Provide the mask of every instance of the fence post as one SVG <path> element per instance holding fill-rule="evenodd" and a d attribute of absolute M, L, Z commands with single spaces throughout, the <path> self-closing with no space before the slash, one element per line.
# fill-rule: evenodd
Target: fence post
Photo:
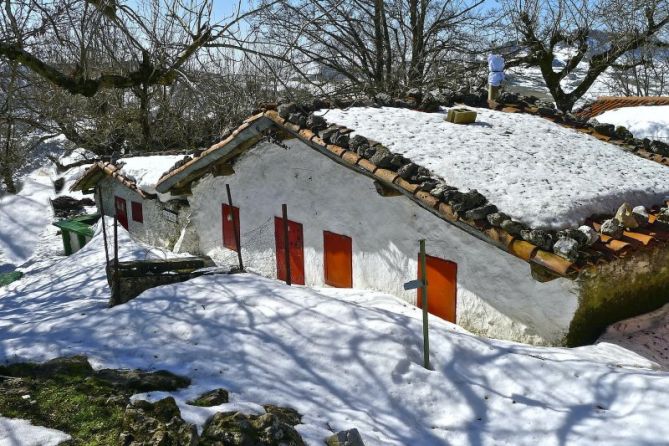
<path fill-rule="evenodd" d="M 429 347 L 428 311 L 427 279 L 426 264 L 425 239 L 420 240 L 420 256 L 421 274 L 420 281 L 422 282 L 419 289 L 420 291 L 423 321 L 424 361 L 424 367 L 430 370 Z"/>
<path fill-rule="evenodd" d="M 115 212 L 114 217 L 114 270 L 112 290 L 112 306 L 119 304 L 120 290 L 119 264 L 118 251 L 118 216 Z"/>
<path fill-rule="evenodd" d="M 289 238 L 289 229 L 288 222 L 287 205 L 282 203 L 283 230 L 284 246 L 285 263 L 286 275 L 286 284 L 290 286 L 292 284 L 291 275 L 290 255 Z"/>
<path fill-rule="evenodd" d="M 240 239 L 240 235 L 238 232 L 239 228 L 239 224 L 235 215 L 229 184 L 226 183 L 226 188 L 228 203 L 230 210 L 232 218 L 234 237 L 237 249 L 239 268 L 242 272 L 244 269 L 242 257 Z"/>
<path fill-rule="evenodd" d="M 105 259 L 106 259 L 105 270 L 107 271 L 108 264 L 109 262 L 108 245 L 106 229 L 105 218 L 104 208 L 102 194 L 100 186 L 99 185 L 96 187 L 100 203 L 100 211 L 101 215 L 102 229 L 104 241 Z"/>

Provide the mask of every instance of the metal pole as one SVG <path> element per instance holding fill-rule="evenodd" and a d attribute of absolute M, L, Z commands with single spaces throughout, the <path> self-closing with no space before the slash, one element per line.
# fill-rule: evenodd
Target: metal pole
<path fill-rule="evenodd" d="M 424 352 L 424 367 L 430 370 L 429 347 L 428 313 L 427 276 L 426 263 L 425 240 L 420 240 L 420 253 L 421 275 L 420 279 L 422 283 L 420 288 L 421 304 L 423 312 L 423 330 Z"/>
<path fill-rule="evenodd" d="M 105 267 L 107 268 L 109 261 L 108 246 L 106 229 L 104 208 L 102 195 L 101 191 L 100 186 L 96 187 L 100 203 L 100 208 L 102 227 L 104 242 L 105 256 L 106 262 Z"/>
<path fill-rule="evenodd" d="M 226 188 L 228 203 L 230 210 L 232 218 L 234 237 L 237 249 L 239 268 L 242 272 L 244 269 L 241 250 L 240 239 L 240 235 L 238 232 L 238 228 L 239 228 L 236 216 L 235 215 L 229 184 L 226 184 Z"/>
<path fill-rule="evenodd" d="M 289 229 L 288 224 L 287 205 L 283 203 L 282 207 L 283 225 L 284 251 L 285 258 L 286 280 L 286 285 L 292 285 L 291 276 L 290 256 L 289 241 Z"/>

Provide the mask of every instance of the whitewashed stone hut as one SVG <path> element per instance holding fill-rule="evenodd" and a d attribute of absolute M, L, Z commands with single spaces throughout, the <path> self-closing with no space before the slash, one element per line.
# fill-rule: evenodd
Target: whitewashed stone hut
<path fill-rule="evenodd" d="M 669 300 L 669 233 L 663 220 L 669 220 L 663 201 L 669 194 L 668 167 L 624 151 L 616 146 L 533 115 L 478 109 L 478 123 L 466 127 L 444 121 L 444 113 L 423 113 L 406 109 L 364 107 L 306 113 L 289 104 L 252 116 L 224 140 L 181 162 L 153 185 L 160 207 L 181 198 L 180 219 L 193 234 L 191 252 L 208 255 L 219 264 L 236 264 L 238 247 L 233 230 L 235 215 L 245 267 L 264 275 L 286 279 L 282 203 L 288 208 L 291 277 L 294 284 L 363 288 L 388 292 L 415 304 L 417 292 L 403 290 L 403 284 L 418 276 L 418 240 L 427 240 L 429 311 L 479 334 L 539 344 L 578 345 L 592 341 L 609 323 L 657 308 Z M 624 227 L 611 218 L 624 201 L 647 209 L 636 208 L 634 224 Z M 233 208 L 227 204 L 226 183 L 232 191 Z M 155 232 L 164 231 L 157 221 Z"/>

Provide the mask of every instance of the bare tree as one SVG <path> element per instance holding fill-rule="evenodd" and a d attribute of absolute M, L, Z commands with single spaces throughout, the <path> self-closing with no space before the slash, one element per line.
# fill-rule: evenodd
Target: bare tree
<path fill-rule="evenodd" d="M 665 45 L 656 38 L 669 25 L 669 6 L 667 0 L 505 0 L 503 4 L 509 32 L 508 38 L 517 43 L 520 55 L 510 62 L 507 66 L 525 65 L 538 67 L 549 91 L 559 108 L 564 111 L 570 111 L 578 99 L 584 95 L 602 73 L 614 65 L 625 55 L 651 43 Z M 566 92 L 562 80 L 585 66 L 585 73 L 573 90 Z M 556 71 L 554 65 L 557 50 L 569 55 L 564 64 Z M 595 38 L 596 35 L 603 36 L 605 40 Z M 641 62 L 632 60 L 633 65 Z"/>
<path fill-rule="evenodd" d="M 363 92 L 369 94 L 381 92 L 396 94 L 411 88 L 427 89 L 446 84 L 455 67 L 454 59 L 473 54 L 471 36 L 474 24 L 482 22 L 478 9 L 483 0 L 292 0 L 280 0 L 264 7 L 255 18 L 255 22 L 267 41 L 274 45 L 275 54 L 290 62 L 297 73 L 306 78 L 321 77 L 331 90 L 335 84 L 340 92 Z"/>
<path fill-rule="evenodd" d="M 0 15 L 0 56 L 25 66 L 48 81 L 70 93 L 91 97 L 104 89 L 145 88 L 152 85 L 171 85 L 194 55 L 204 46 L 213 42 L 225 40 L 233 47 L 239 40 L 240 23 L 257 11 L 238 12 L 215 24 L 212 15 L 213 2 L 205 0 L 143 0 L 124 4 L 111 0 L 4 0 Z"/>

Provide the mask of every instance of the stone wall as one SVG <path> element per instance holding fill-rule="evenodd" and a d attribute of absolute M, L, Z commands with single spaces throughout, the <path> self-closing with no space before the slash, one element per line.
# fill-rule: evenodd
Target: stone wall
<path fill-rule="evenodd" d="M 102 193 L 102 200 L 104 207 L 105 215 L 113 217 L 115 210 L 115 196 L 121 197 L 126 200 L 128 219 L 128 230 L 134 237 L 148 244 L 180 252 L 185 252 L 196 254 L 199 246 L 196 233 L 190 219 L 191 212 L 187 202 L 183 200 L 172 200 L 165 203 L 161 202 L 156 198 L 144 198 L 134 191 L 110 178 L 105 178 L 99 183 Z M 141 203 L 143 211 L 143 223 L 133 221 L 131 205 L 132 201 Z M 100 210 L 100 197 L 96 193 L 96 202 Z M 174 216 L 174 221 L 169 217 Z"/>
<path fill-rule="evenodd" d="M 655 310 L 669 302 L 669 248 L 661 245 L 651 249 L 640 250 L 624 258 L 588 269 L 581 274 L 578 280 L 579 288 L 579 304 L 570 327 L 566 342 L 570 347 L 593 343 L 609 325 L 615 322 Z"/>

